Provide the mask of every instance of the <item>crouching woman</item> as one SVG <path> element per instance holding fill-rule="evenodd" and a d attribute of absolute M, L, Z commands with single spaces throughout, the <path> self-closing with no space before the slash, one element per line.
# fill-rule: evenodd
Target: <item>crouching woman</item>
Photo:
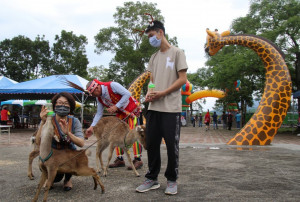
<path fill-rule="evenodd" d="M 55 113 L 52 119 L 52 123 L 54 127 L 54 137 L 52 140 L 52 148 L 61 150 L 62 149 L 69 149 L 76 150 L 76 146 L 80 147 L 84 147 L 84 139 L 82 129 L 82 125 L 78 119 L 70 115 L 75 108 L 75 101 L 72 95 L 66 92 L 62 92 L 57 94 L 53 97 L 51 101 L 52 103 L 53 109 Z M 60 182 L 64 178 L 64 185 L 63 187 L 64 191 L 70 191 L 72 188 L 72 184 L 71 180 L 72 174 L 66 173 L 57 173 L 56 178 L 55 176 L 54 182 Z M 40 126 L 42 127 L 46 121 L 47 117 L 47 112 L 49 112 L 46 107 L 43 106 L 40 115 L 42 121 Z"/>

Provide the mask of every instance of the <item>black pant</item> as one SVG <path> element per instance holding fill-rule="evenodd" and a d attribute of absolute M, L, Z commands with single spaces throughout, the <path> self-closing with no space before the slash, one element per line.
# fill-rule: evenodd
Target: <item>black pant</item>
<path fill-rule="evenodd" d="M 2 125 L 7 125 L 7 122 L 9 121 L 3 121 L 2 119 L 1 124 Z"/>
<path fill-rule="evenodd" d="M 64 182 L 67 182 L 71 179 L 72 175 L 73 174 L 65 173 L 57 173 L 57 174 L 54 180 L 54 183 L 59 182 L 63 179 L 64 175 L 65 177 Z"/>
<path fill-rule="evenodd" d="M 160 149 L 162 138 L 164 138 L 166 144 L 167 150 L 168 160 L 167 167 L 165 173 L 165 177 L 170 181 L 176 181 L 178 176 L 179 154 L 180 125 L 180 113 L 170 113 L 153 111 L 149 110 L 146 116 L 147 125 L 146 130 L 147 138 L 146 136 L 147 144 L 148 164 L 149 170 L 145 176 L 145 177 L 149 179 L 156 180 L 160 171 L 161 166 L 161 162 Z"/>

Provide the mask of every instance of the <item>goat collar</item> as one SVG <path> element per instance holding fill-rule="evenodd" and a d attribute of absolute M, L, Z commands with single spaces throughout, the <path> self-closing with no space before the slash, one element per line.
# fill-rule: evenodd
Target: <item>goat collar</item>
<path fill-rule="evenodd" d="M 44 163 L 52 156 L 53 152 L 52 148 L 51 150 L 47 157 L 43 159 L 40 155 L 39 158 L 42 162 L 43 163 Z"/>

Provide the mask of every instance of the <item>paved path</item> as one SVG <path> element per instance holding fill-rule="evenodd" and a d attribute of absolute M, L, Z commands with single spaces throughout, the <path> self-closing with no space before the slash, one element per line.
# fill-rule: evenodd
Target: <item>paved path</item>
<path fill-rule="evenodd" d="M 204 127 L 182 127 L 181 132 L 180 144 L 194 143 L 195 144 L 225 144 L 232 138 L 233 138 L 238 131 L 238 129 L 234 128 L 231 131 L 222 129 L 215 130 L 211 129 L 206 132 Z M 12 129 L 11 136 L 11 144 L 9 146 L 8 144 L 7 134 L 3 134 L 0 138 L 0 147 L 24 145 L 30 145 L 30 138 L 35 129 L 29 128 L 31 129 Z M 300 145 L 300 137 L 297 136 L 297 134 L 286 133 L 282 134 L 278 133 L 273 139 L 272 144 L 291 144 Z M 93 143 L 97 138 L 93 137 L 86 142 L 86 146 Z"/>
<path fill-rule="evenodd" d="M 85 202 L 104 201 L 203 201 L 245 201 L 249 202 L 266 201 L 289 201 L 293 202 L 299 201 L 300 195 L 300 163 L 299 159 L 300 153 L 300 137 L 290 134 L 277 134 L 271 146 L 255 146 L 241 147 L 225 145 L 227 141 L 234 136 L 237 130 L 229 131 L 223 129 L 206 131 L 202 128 L 184 127 L 181 133 L 179 163 L 178 194 L 174 196 L 167 196 L 163 193 L 166 186 L 166 179 L 164 175 L 167 163 L 167 152 L 165 145 L 161 145 L 161 155 L 162 165 L 158 180 L 162 187 L 142 194 L 135 192 L 135 188 L 144 180 L 144 176 L 147 171 L 147 151 L 143 151 L 144 166 L 138 172 L 142 175 L 138 179 L 132 172 L 124 168 L 108 169 L 108 177 L 101 177 L 106 190 L 105 194 L 101 194 L 100 189 L 93 190 L 93 182 L 91 177 L 72 176 L 73 189 L 67 193 L 62 190 L 62 182 L 56 183 L 49 194 L 49 201 Z M 33 172 L 36 176 L 35 180 L 28 180 L 27 175 L 28 155 L 32 149 L 29 140 L 34 130 L 12 130 L 11 145 L 6 142 L 6 133 L 1 139 L 0 148 L 0 201 L 22 201 L 32 201 L 40 174 L 37 163 L 38 159 L 34 159 Z M 95 147 L 91 148 L 92 154 L 89 158 L 89 165 L 95 168 Z M 90 145 L 96 139 L 92 138 L 86 142 L 86 146 Z M 103 157 L 106 164 L 107 154 L 107 149 Z M 42 193 L 38 199 L 42 200 Z"/>

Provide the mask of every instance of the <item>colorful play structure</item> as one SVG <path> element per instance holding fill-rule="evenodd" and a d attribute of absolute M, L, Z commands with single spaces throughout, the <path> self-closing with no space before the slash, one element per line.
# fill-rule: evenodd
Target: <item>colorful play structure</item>
<path fill-rule="evenodd" d="M 259 36 L 241 35 L 229 35 L 230 31 L 226 31 L 221 34 L 207 30 L 207 41 L 206 50 L 209 54 L 211 56 L 215 55 L 224 45 L 239 45 L 247 47 L 256 52 L 263 61 L 266 71 L 266 81 L 262 98 L 256 111 L 249 121 L 246 124 L 227 144 L 232 145 L 269 145 L 272 141 L 283 121 L 287 113 L 292 91 L 290 74 L 285 62 L 282 51 L 270 41 Z M 184 107 L 195 100 L 205 97 L 224 97 L 224 93 L 217 90 L 208 90 L 191 93 L 193 87 L 190 83 L 186 83 L 183 87 L 185 91 L 183 101 Z M 136 99 L 139 101 L 142 87 L 150 76 L 150 72 L 144 72 L 136 78 L 130 86 L 129 90 Z M 237 81 L 235 85 L 237 92 L 240 87 L 240 82 Z"/>
<path fill-rule="evenodd" d="M 212 90 L 203 90 L 195 92 L 187 97 L 185 101 L 189 104 L 196 100 L 208 97 L 221 98 L 225 97 L 225 92 L 220 90 L 216 90 L 214 89 Z"/>
<path fill-rule="evenodd" d="M 182 111 L 184 111 L 189 110 L 190 106 L 190 102 L 189 104 L 186 100 L 191 94 L 192 96 L 193 86 L 194 88 L 193 84 L 192 84 L 188 81 L 187 80 L 186 84 L 183 85 L 181 89 L 182 101 Z"/>

